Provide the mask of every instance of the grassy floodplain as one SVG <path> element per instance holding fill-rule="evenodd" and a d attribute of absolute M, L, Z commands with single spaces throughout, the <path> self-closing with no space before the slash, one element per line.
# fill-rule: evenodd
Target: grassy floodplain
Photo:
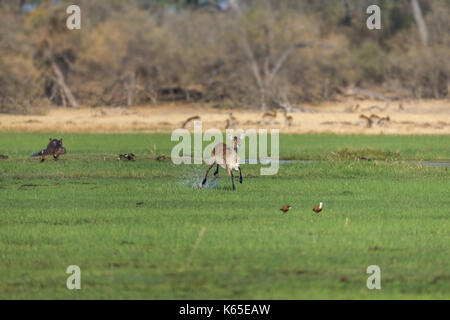
<path fill-rule="evenodd" d="M 170 142 L 170 134 L 84 134 L 0 133 L 0 154 L 8 154 L 9 160 L 0 160 L 0 298 L 55 299 L 296 299 L 323 298 L 400 299 L 450 299 L 450 168 L 422 166 L 417 160 L 441 161 L 450 160 L 450 136 L 280 135 L 280 159 L 321 160 L 309 163 L 282 164 L 276 176 L 260 176 L 260 165 L 242 165 L 244 181 L 234 193 L 225 171 L 221 169 L 217 180 L 210 175 L 209 188 L 199 189 L 195 187 L 202 179 L 207 165 L 175 165 L 170 161 L 155 161 L 155 155 L 168 154 L 176 142 Z M 63 137 L 67 153 L 58 161 L 49 160 L 43 163 L 28 155 L 45 147 L 49 137 Z M 370 264 L 381 267 L 381 290 L 367 290 L 365 270 Z M 66 287 L 68 265 L 80 265 L 82 276 L 82 289 L 69 291 Z M 137 161 L 117 162 L 117 154 L 135 152 Z M 315 215 L 310 209 L 320 201 L 324 202 L 324 212 Z M 284 215 L 278 208 L 289 203 L 293 208 Z M 202 227 L 205 231 L 193 252 L 193 248 Z M 369 158 L 373 161 L 360 161 L 360 157 Z"/>

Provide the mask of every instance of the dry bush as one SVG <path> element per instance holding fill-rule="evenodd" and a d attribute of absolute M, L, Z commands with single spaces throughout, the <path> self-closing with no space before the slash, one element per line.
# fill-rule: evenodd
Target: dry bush
<path fill-rule="evenodd" d="M 279 1 L 239 0 L 240 13 L 231 7 L 228 11 L 207 10 L 180 1 L 152 2 L 129 0 L 77 0 L 72 2 L 82 7 L 82 31 L 70 31 L 65 28 L 66 10 L 69 1 L 58 2 L 42 1 L 36 9 L 26 14 L 19 11 L 18 2 L 10 0 L 0 3 L 0 107 L 2 111 L 29 112 L 30 107 L 41 103 L 67 106 L 88 105 L 126 106 L 159 103 L 172 99 L 182 99 L 188 102 L 202 100 L 224 108 L 262 108 L 279 107 L 282 100 L 293 104 L 334 99 L 342 87 L 353 86 L 391 94 L 403 98 L 448 98 L 450 67 L 450 4 L 444 0 L 420 0 L 429 33 L 429 46 L 423 46 L 413 17 L 409 0 L 390 2 L 380 0 L 328 1 L 287 0 Z M 364 9 L 370 2 L 382 6 L 383 31 L 369 31 L 365 25 L 366 14 Z"/>
<path fill-rule="evenodd" d="M 166 78 L 170 71 L 176 69 L 177 60 L 175 54 L 171 51 L 170 36 L 144 13 L 133 10 L 128 12 L 118 20 L 108 20 L 93 27 L 81 41 L 80 52 L 74 67 L 74 74 L 78 80 L 75 84 L 79 95 L 86 97 L 85 102 L 92 105 L 126 105 L 128 98 L 132 99 L 131 104 L 139 104 L 151 102 L 155 97 L 156 88 L 162 83 L 169 82 Z"/>
<path fill-rule="evenodd" d="M 32 60 L 22 56 L 8 54 L 0 52 L 0 113 L 38 113 L 41 106 L 44 90 L 44 84 L 39 72 L 33 65 Z"/>

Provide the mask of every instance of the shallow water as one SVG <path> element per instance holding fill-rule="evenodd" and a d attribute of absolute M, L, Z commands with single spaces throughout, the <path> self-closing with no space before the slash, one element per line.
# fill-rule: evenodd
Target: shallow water
<path fill-rule="evenodd" d="M 309 164 L 321 162 L 321 160 L 287 160 L 279 159 L 281 160 L 271 159 L 261 159 L 259 162 L 262 164 L 269 164 L 273 162 L 277 162 L 280 164 L 289 164 L 300 163 Z M 421 164 L 422 166 L 439 167 L 450 167 L 450 161 L 424 161 L 414 160 L 410 160 L 408 161 L 404 161 L 410 164 Z M 250 159 L 245 159 L 245 163 L 250 163 Z M 373 160 L 360 160 L 362 161 L 366 161 L 370 162 Z M 256 160 L 251 158 L 252 162 L 256 162 Z"/>
<path fill-rule="evenodd" d="M 267 165 L 273 162 L 277 162 L 280 164 L 293 164 L 298 163 L 309 164 L 321 162 L 326 160 L 288 160 L 278 159 L 280 160 L 274 159 L 245 159 L 244 162 L 245 164 L 254 163 L 259 163 L 265 165 Z M 429 161 L 409 160 L 404 161 L 409 164 L 421 164 L 422 166 L 437 167 L 450 167 L 450 161 Z M 183 157 L 184 160 L 193 161 L 193 158 L 188 156 Z M 359 161 L 366 161 L 370 162 L 373 160 L 367 159 L 362 159 Z"/>
<path fill-rule="evenodd" d="M 450 162 L 440 162 L 426 161 L 422 161 L 420 162 L 423 166 L 440 167 L 450 167 Z"/>
<path fill-rule="evenodd" d="M 320 162 L 320 160 L 288 160 L 278 159 L 280 160 L 272 159 L 260 159 L 259 162 L 257 160 L 253 159 L 245 159 L 245 163 L 247 164 L 251 162 L 254 163 L 259 163 L 264 165 L 269 164 L 273 162 L 277 162 L 280 164 L 286 164 L 303 163 L 308 164 Z"/>

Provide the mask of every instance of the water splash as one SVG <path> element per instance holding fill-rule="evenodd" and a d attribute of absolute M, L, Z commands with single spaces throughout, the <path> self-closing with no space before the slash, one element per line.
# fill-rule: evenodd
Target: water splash
<path fill-rule="evenodd" d="M 206 168 L 194 166 L 189 173 L 183 176 L 182 184 L 191 188 L 198 189 L 217 189 L 220 185 L 220 178 L 213 176 L 213 168 L 209 173 L 208 178 L 206 183 L 202 187 L 202 182 L 204 178 Z"/>

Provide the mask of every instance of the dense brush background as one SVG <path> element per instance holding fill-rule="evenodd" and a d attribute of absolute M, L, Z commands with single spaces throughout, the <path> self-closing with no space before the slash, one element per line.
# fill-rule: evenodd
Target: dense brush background
<path fill-rule="evenodd" d="M 399 98 L 448 98 L 450 71 L 450 2 L 446 0 L 417 0 L 428 32 L 428 39 L 421 38 L 412 0 L 381 1 L 377 0 L 330 1 L 326 0 L 267 0 L 263 1 L 237 0 L 238 10 L 227 0 L 210 1 L 202 0 L 118 0 L 36 1 L 2 0 L 0 4 L 0 112 L 19 113 L 37 113 L 50 106 L 124 106 L 157 104 L 165 101 L 204 102 L 223 108 L 270 108 L 277 99 L 295 103 L 333 100 L 343 88 L 356 87 Z M 376 3 L 382 8 L 382 30 L 369 31 L 366 26 L 366 7 Z M 66 29 L 66 9 L 71 3 L 81 6 L 82 26 L 80 31 Z M 259 71 L 259 81 L 254 69 Z"/>

